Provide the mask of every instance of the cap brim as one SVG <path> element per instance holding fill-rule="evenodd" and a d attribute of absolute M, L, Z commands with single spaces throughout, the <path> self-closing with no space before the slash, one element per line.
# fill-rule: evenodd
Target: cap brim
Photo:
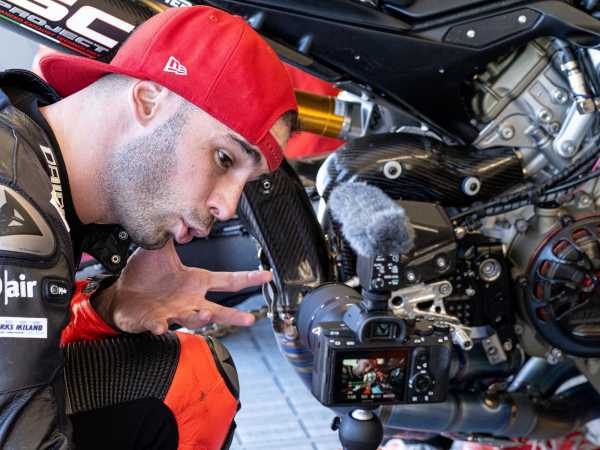
<path fill-rule="evenodd" d="M 44 56 L 40 61 L 40 69 L 44 78 L 58 93 L 61 97 L 65 97 L 75 93 L 90 85 L 105 75 L 112 73 L 121 74 L 136 77 L 134 73 L 118 67 L 84 57 L 74 56 L 61 54 Z"/>

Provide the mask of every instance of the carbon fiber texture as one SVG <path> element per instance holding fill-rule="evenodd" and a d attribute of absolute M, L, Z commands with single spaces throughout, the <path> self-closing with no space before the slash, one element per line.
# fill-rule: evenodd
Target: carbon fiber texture
<path fill-rule="evenodd" d="M 333 161 L 328 165 L 330 180 L 327 191 L 331 190 L 337 184 L 350 181 L 363 181 L 378 187 L 394 199 L 433 202 L 438 202 L 445 207 L 454 206 L 467 206 L 476 201 L 488 200 L 523 181 L 522 169 L 519 159 L 510 148 L 498 148 L 474 152 L 468 147 L 449 146 L 427 137 L 402 134 L 383 134 L 370 136 L 352 141 L 336 152 L 333 156 Z M 463 185 L 476 178 L 481 185 L 476 195 L 466 195 Z M 389 176 L 389 167 L 395 168 L 394 177 Z"/>
<path fill-rule="evenodd" d="M 125 334 L 112 338 L 96 341 L 82 341 L 67 345 L 65 349 L 65 374 L 67 390 L 67 414 L 73 414 L 142 398 L 151 398 L 164 399 L 173 378 L 179 358 L 180 343 L 174 332 L 158 336 L 144 333 L 132 335 Z"/>
<path fill-rule="evenodd" d="M 294 309 L 305 291 L 326 281 L 332 281 L 332 269 L 328 259 L 326 242 L 322 231 L 303 186 L 291 167 L 285 161 L 281 168 L 267 178 L 248 184 L 244 192 L 238 210 L 249 231 L 258 241 L 274 272 L 274 282 L 277 292 L 278 300 Z"/>

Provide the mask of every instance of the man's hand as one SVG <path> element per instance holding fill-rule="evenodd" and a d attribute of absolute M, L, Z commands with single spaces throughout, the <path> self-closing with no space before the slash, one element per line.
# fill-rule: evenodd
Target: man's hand
<path fill-rule="evenodd" d="M 188 328 L 197 328 L 211 321 L 218 323 L 241 326 L 250 326 L 255 320 L 251 314 L 232 308 L 223 307 L 205 299 L 206 291 L 238 291 L 247 287 L 256 286 L 269 282 L 272 278 L 271 273 L 264 271 L 236 272 L 212 272 L 202 269 L 186 267 L 181 262 L 175 250 L 172 239 L 161 249 L 152 251 L 139 249 L 132 255 L 118 280 L 108 288 L 98 293 L 93 302 L 96 310 L 106 322 L 123 331 L 133 333 L 149 331 L 157 335 L 167 332 L 169 324 L 176 323 Z"/>

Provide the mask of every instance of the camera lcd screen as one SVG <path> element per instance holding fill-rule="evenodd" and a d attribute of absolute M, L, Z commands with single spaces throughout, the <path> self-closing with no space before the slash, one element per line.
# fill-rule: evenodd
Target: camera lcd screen
<path fill-rule="evenodd" d="M 333 389 L 335 403 L 398 403 L 403 401 L 405 382 L 408 366 L 409 351 L 405 349 L 391 349 L 356 352 L 345 352 L 336 354 L 336 376 Z"/>

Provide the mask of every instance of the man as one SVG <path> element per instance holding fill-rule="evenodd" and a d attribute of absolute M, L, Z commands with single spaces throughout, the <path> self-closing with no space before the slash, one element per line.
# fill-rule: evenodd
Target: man
<path fill-rule="evenodd" d="M 0 244 L 3 310 L 0 319 L 0 343 L 3 362 L 0 380 L 0 447 L 4 449 L 71 448 L 72 438 L 65 410 L 82 413 L 73 417 L 80 448 L 221 448 L 238 405 L 235 369 L 225 349 L 215 342 L 192 336 L 163 335 L 173 323 L 195 329 L 209 321 L 250 326 L 253 316 L 208 302 L 203 296 L 209 290 L 236 290 L 270 281 L 269 272 L 215 273 L 183 267 L 176 255 L 173 241 L 182 244 L 208 233 L 214 221 L 232 217 L 245 183 L 279 167 L 296 105 L 287 73 L 273 52 L 243 20 L 206 6 L 167 10 L 141 25 L 121 48 L 110 65 L 77 57 L 53 54 L 40 61 L 44 77 L 62 98 L 35 76 L 21 70 L 0 74 L 0 193 L 1 209 Z M 124 267 L 130 240 L 142 247 L 132 255 L 120 276 L 97 283 L 73 283 L 75 268 L 82 250 L 92 254 L 116 274 Z M 117 335 L 101 344 L 80 342 L 67 347 L 67 361 L 75 361 L 66 373 L 69 389 L 67 405 L 59 343 L 61 331 L 63 344 Z M 116 433 L 122 437 L 118 444 L 101 444 Z"/>

